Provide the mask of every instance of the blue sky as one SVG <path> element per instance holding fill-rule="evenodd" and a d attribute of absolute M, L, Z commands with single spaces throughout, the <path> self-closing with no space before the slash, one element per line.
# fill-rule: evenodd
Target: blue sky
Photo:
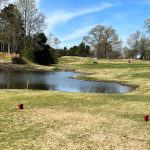
<path fill-rule="evenodd" d="M 143 28 L 144 24 L 144 20 L 150 18 L 150 0 L 38 0 L 38 6 L 40 11 L 45 14 L 47 23 L 47 28 L 45 32 L 48 36 L 48 33 L 52 33 L 62 41 L 60 48 L 65 46 L 70 47 L 77 44 L 77 45 L 81 42 L 84 35 L 87 35 L 90 30 L 97 25 L 101 25 L 112 26 L 117 32 L 120 36 L 124 43 L 126 46 L 126 40 L 129 36 L 129 35 L 137 30 L 144 30 Z"/>

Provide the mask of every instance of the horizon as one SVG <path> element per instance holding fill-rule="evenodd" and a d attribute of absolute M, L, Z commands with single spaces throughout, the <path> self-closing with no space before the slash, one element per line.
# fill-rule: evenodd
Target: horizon
<path fill-rule="evenodd" d="M 87 35 L 92 28 L 98 25 L 111 26 L 115 29 L 119 36 L 119 37 L 123 42 L 123 46 L 127 46 L 126 42 L 128 37 L 133 33 L 138 30 L 143 32 L 145 31 L 144 26 L 144 21 L 150 18 L 149 13 L 150 0 L 126 0 L 126 2 L 122 0 L 97 0 L 89 1 L 91 0 L 86 0 L 86 2 L 82 0 L 70 0 L 72 1 L 66 0 L 37 0 L 37 5 L 40 12 L 46 16 L 46 21 L 47 27 L 44 31 L 47 36 L 51 33 L 61 41 L 60 48 L 66 47 L 69 48 L 75 45 L 79 45 L 82 41 L 83 37 Z M 10 2 L 14 1 L 11 0 Z"/>

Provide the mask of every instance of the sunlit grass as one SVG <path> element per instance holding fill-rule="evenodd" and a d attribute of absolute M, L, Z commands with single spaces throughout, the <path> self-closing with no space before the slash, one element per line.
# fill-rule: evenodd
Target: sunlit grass
<path fill-rule="evenodd" d="M 1 90 L 0 103 L 0 149 L 7 149 L 5 150 L 14 149 L 22 149 L 29 150 L 27 149 L 57 150 L 64 150 L 62 149 L 75 150 L 79 149 L 85 150 L 89 149 L 94 150 L 109 149 L 142 150 L 146 150 L 150 149 L 150 122 L 145 123 L 143 120 L 143 114 L 150 114 L 150 62 L 146 61 L 133 60 L 130 65 L 127 60 L 97 60 L 89 58 L 67 57 L 62 57 L 58 65 L 54 66 L 59 69 L 68 69 L 91 74 L 84 74 L 78 77 L 79 78 L 91 80 L 104 80 L 121 82 L 133 85 L 138 85 L 137 89 L 129 93 L 123 94 L 102 94 L 80 93 L 69 93 L 65 92 L 43 91 L 21 90 Z M 16 106 L 20 103 L 24 103 L 25 110 L 18 110 Z M 47 69 L 45 66 L 42 70 Z M 92 63 L 96 61 L 99 63 Z"/>

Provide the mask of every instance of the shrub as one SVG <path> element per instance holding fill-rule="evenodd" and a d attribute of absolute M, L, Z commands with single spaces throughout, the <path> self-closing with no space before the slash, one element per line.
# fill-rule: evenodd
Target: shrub
<path fill-rule="evenodd" d="M 35 34 L 31 42 L 27 47 L 26 49 L 22 51 L 22 55 L 29 60 L 35 63 L 42 65 L 49 65 L 54 64 L 58 62 L 56 50 L 51 47 L 47 44 L 46 45 L 47 39 L 44 33 L 37 33 L 39 34 Z"/>
<path fill-rule="evenodd" d="M 13 64 L 27 64 L 27 62 L 21 57 L 16 57 L 18 56 L 14 57 L 11 59 L 11 60 Z"/>
<path fill-rule="evenodd" d="M 48 65 L 57 63 L 57 56 L 55 54 L 55 50 L 48 45 L 46 44 L 42 46 L 41 49 L 36 48 L 35 52 L 34 50 L 35 63 L 37 63 L 41 65 Z"/>
<path fill-rule="evenodd" d="M 28 48 L 25 50 L 23 50 L 22 55 L 29 60 L 35 63 L 42 65 L 48 65 L 57 63 L 58 61 L 57 57 L 55 53 L 55 49 L 51 48 L 49 45 L 45 44 L 41 45 L 43 46 L 38 46 L 32 47 L 32 46 Z"/>
<path fill-rule="evenodd" d="M 34 47 L 31 46 L 29 47 L 25 50 L 25 48 L 22 52 L 22 55 L 29 60 L 33 62 L 35 62 L 35 60 L 34 51 L 35 51 Z"/>

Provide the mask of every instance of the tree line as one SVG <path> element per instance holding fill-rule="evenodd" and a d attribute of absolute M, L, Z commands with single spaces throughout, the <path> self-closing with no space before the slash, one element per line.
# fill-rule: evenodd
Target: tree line
<path fill-rule="evenodd" d="M 58 51 L 58 55 L 59 57 L 64 56 L 72 56 L 87 57 L 92 55 L 90 55 L 91 51 L 90 46 L 87 45 L 83 42 L 82 42 L 78 45 L 76 45 L 68 49 L 66 48 L 68 47 L 64 47 L 64 49 L 59 49 Z"/>
<path fill-rule="evenodd" d="M 119 58 L 139 58 L 143 60 L 150 60 L 150 39 L 149 35 L 150 31 L 150 19 L 145 20 L 144 24 L 145 32 L 137 31 L 131 34 L 127 40 L 128 47 L 123 47 L 123 43 L 119 37 L 119 35 L 115 29 L 110 26 L 106 26 L 98 25 L 90 30 L 87 36 L 84 36 L 82 41 L 79 45 L 75 45 L 68 49 L 66 46 L 62 49 L 58 49 L 57 45 L 60 43 L 59 39 L 54 37 L 50 32 L 49 37 L 44 34 L 44 30 L 46 27 L 44 14 L 40 13 L 36 6 L 36 0 L 17 0 L 12 4 L 7 4 L 8 0 L 1 0 L 0 3 L 0 50 L 6 52 L 11 53 L 15 52 L 38 64 L 47 65 L 58 62 L 58 57 L 65 56 L 93 57 L 100 58 L 108 58 L 112 59 Z"/>
<path fill-rule="evenodd" d="M 96 27 L 92 28 L 88 35 L 83 37 L 83 42 L 78 46 L 74 46 L 67 50 L 66 47 L 61 51 L 61 57 L 63 53 L 63 55 L 80 56 L 87 57 L 87 56 L 99 58 L 108 58 L 112 59 L 121 58 L 131 58 L 136 59 L 138 58 L 142 60 L 150 60 L 150 38 L 148 35 L 150 32 L 150 19 L 146 19 L 144 25 L 145 23 L 144 28 L 147 30 L 144 32 L 137 31 L 131 34 L 127 40 L 128 47 L 123 47 L 123 43 L 120 39 L 118 34 L 115 29 L 114 30 L 111 26 L 109 27 L 98 25 Z M 82 51 L 82 55 L 80 54 Z"/>

